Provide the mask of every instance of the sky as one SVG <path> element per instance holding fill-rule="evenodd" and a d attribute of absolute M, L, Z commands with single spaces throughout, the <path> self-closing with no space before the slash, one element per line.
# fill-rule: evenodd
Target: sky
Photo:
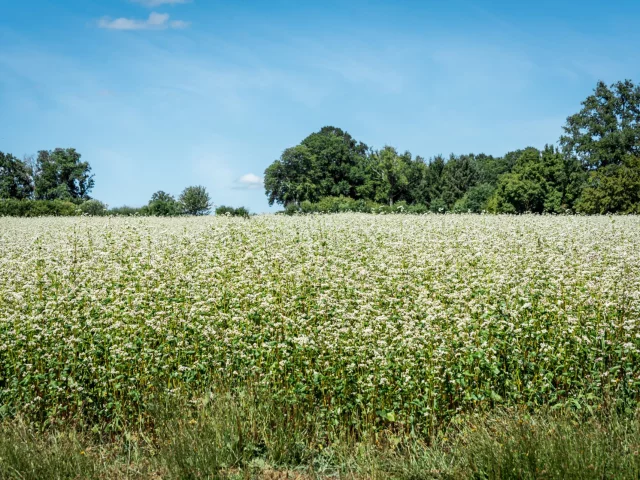
<path fill-rule="evenodd" d="M 440 154 L 483 153 L 501 155 L 513 149 L 557 143 L 567 116 L 576 113 L 599 79 L 609 83 L 628 78 L 640 83 L 640 3 L 636 0 L 539 0 L 528 2 L 508 0 L 337 1 L 269 0 L 0 0 L 0 150 L 20 157 L 59 147 L 75 147 L 92 167 L 96 179 L 92 196 L 112 206 L 146 204 L 154 191 L 163 190 L 178 196 L 187 185 L 205 185 L 216 205 L 244 206 L 257 213 L 270 211 L 262 184 L 263 171 L 285 150 L 326 125 L 336 125 L 375 149 L 388 145 L 428 158 Z"/>

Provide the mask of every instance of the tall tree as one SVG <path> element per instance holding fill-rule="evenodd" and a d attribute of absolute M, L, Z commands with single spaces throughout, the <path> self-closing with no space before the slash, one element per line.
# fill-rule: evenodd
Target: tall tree
<path fill-rule="evenodd" d="M 607 86 L 604 82 L 598 82 L 593 94 L 583 101 L 581 111 L 567 118 L 567 122 L 564 128 L 565 134 L 559 139 L 565 154 L 578 158 L 585 167 L 591 170 L 612 165 L 622 165 L 626 155 L 640 156 L 640 86 L 635 86 L 630 79 Z"/>
<path fill-rule="evenodd" d="M 442 175 L 443 182 L 442 193 L 442 198 L 450 210 L 453 207 L 456 201 L 463 197 L 469 189 L 477 184 L 478 173 L 475 166 L 472 158 L 468 155 L 456 156 L 452 154 L 449 160 L 444 167 Z"/>
<path fill-rule="evenodd" d="M 31 198 L 34 189 L 31 169 L 22 161 L 10 154 L 0 153 L 0 198 L 26 199 Z"/>
<path fill-rule="evenodd" d="M 278 160 L 274 161 L 265 171 L 265 189 L 270 204 L 278 203 L 283 205 L 298 204 L 303 201 L 316 201 L 323 197 L 344 195 L 355 198 L 362 198 L 368 191 L 365 161 L 368 146 L 355 140 L 347 132 L 335 127 L 323 127 L 320 131 L 307 136 L 299 145 L 286 149 Z"/>
<path fill-rule="evenodd" d="M 58 148 L 52 151 L 39 151 L 36 163 L 35 182 L 35 198 L 44 200 L 63 199 L 67 200 L 76 199 L 89 199 L 89 193 L 95 184 L 89 163 L 80 161 L 81 156 L 74 148 L 64 149 Z"/>
<path fill-rule="evenodd" d="M 521 151 L 514 156 L 511 152 L 502 157 L 494 157 L 490 155 L 480 154 L 476 155 L 472 154 L 468 155 L 472 159 L 478 174 L 477 179 L 479 184 L 486 184 L 496 186 L 499 176 L 510 171 L 513 167 L 517 158 L 521 155 Z"/>
<path fill-rule="evenodd" d="M 494 196 L 490 201 L 491 209 L 499 212 L 510 213 L 518 213 L 531 212 L 537 213 L 548 212 L 560 213 L 572 208 L 584 180 L 584 174 L 579 163 L 571 157 L 566 156 L 551 146 L 546 146 L 544 150 L 540 151 L 534 148 L 527 148 L 518 159 L 512 171 L 500 177 Z"/>
<path fill-rule="evenodd" d="M 148 206 L 148 211 L 150 215 L 157 216 L 170 216 L 179 215 L 181 210 L 180 205 L 173 196 L 163 191 L 157 191 L 152 196 Z"/>
<path fill-rule="evenodd" d="M 409 166 L 407 176 L 409 184 L 407 201 L 412 204 L 419 204 L 428 205 L 428 198 L 425 194 L 424 182 L 427 174 L 428 166 L 425 161 L 421 156 L 417 156 L 414 160 L 409 163 Z"/>
<path fill-rule="evenodd" d="M 209 194 L 204 186 L 191 186 L 186 188 L 180 195 L 179 200 L 184 212 L 189 215 L 193 215 L 198 216 L 207 215 L 211 212 L 212 204 Z"/>
<path fill-rule="evenodd" d="M 405 200 L 408 193 L 409 181 L 408 177 L 411 155 L 407 152 L 403 155 L 398 155 L 396 149 L 386 145 L 382 150 L 373 153 L 371 163 L 373 183 L 376 185 L 374 201 L 387 203 L 391 206 L 396 201 Z"/>
<path fill-rule="evenodd" d="M 576 205 L 576 210 L 583 213 L 594 214 L 619 213 L 631 213 L 640 214 L 640 156 L 627 155 L 623 160 L 622 165 L 611 165 L 589 172 L 589 178 Z"/>
<path fill-rule="evenodd" d="M 276 203 L 283 205 L 295 204 L 297 205 L 303 201 L 310 201 L 315 202 L 321 198 L 320 191 L 321 174 L 317 168 L 315 158 L 307 146 L 302 145 L 286 149 L 278 160 L 272 163 L 265 171 L 264 183 L 270 206 Z"/>
<path fill-rule="evenodd" d="M 443 188 L 443 174 L 446 163 L 444 158 L 442 155 L 438 155 L 430 160 L 425 171 L 420 190 L 420 201 L 426 205 L 431 205 L 435 200 L 441 200 Z"/>
<path fill-rule="evenodd" d="M 306 146 L 314 159 L 314 165 L 318 172 L 319 182 L 319 192 L 320 197 L 331 196 L 340 196 L 357 197 L 356 189 L 362 181 L 357 174 L 357 167 L 368 152 L 368 146 L 356 140 L 348 133 L 337 127 L 326 126 L 316 133 L 310 135 L 302 141 L 301 145 Z"/>

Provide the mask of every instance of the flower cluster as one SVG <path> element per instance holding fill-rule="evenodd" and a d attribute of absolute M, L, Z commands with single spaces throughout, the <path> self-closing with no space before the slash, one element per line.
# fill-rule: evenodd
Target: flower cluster
<path fill-rule="evenodd" d="M 463 215 L 388 216 L 342 214 L 330 216 L 227 218 L 92 218 L 0 219 L 0 415 L 22 414 L 37 421 L 87 420 L 114 429 L 144 419 L 152 402 L 167 396 L 190 401 L 221 389 L 250 388 L 332 423 L 356 424 L 376 428 L 392 422 L 423 432 L 458 413 L 490 408 L 496 405 L 554 405 L 595 406 L 606 400 L 635 404 L 640 392 L 640 219 L 633 217 L 483 216 Z"/>

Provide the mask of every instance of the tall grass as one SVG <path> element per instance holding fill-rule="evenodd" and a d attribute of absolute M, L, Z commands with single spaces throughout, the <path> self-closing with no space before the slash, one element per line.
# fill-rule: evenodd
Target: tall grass
<path fill-rule="evenodd" d="M 200 478 L 289 478 L 414 479 L 636 479 L 640 474 L 640 421 L 637 415 L 606 412 L 591 414 L 546 411 L 533 414 L 520 411 L 496 411 L 490 414 L 461 417 L 441 431 L 437 437 L 421 440 L 387 430 L 356 440 L 341 428 L 331 432 L 321 432 L 313 422 L 289 421 L 278 407 L 245 396 L 235 397 L 223 395 L 206 405 L 187 409 L 158 411 L 154 432 L 126 432 L 113 438 L 80 433 L 70 428 L 43 433 L 15 420 L 0 425 L 0 479 L 131 478 L 193 479 Z"/>

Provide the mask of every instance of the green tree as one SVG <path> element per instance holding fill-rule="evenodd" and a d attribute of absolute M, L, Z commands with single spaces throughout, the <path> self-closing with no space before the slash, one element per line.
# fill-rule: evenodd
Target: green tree
<path fill-rule="evenodd" d="M 408 193 L 409 181 L 408 177 L 411 155 L 407 152 L 402 155 L 398 155 L 396 149 L 386 145 L 382 150 L 373 153 L 371 165 L 372 173 L 372 180 L 375 185 L 375 201 L 389 204 L 391 207 L 395 201 L 404 200 Z"/>
<path fill-rule="evenodd" d="M 293 204 L 297 205 L 304 200 L 315 202 L 320 198 L 320 173 L 316 166 L 315 159 L 309 148 L 303 145 L 286 149 L 278 160 L 273 163 L 266 169 L 264 183 L 270 206 L 276 203 L 283 205 Z"/>
<path fill-rule="evenodd" d="M 432 210 L 435 211 L 440 211 L 440 209 L 446 209 L 446 204 L 442 201 L 443 183 L 443 176 L 446 163 L 444 158 L 442 155 L 438 155 L 430 160 L 423 179 L 423 184 L 421 189 L 421 201 L 426 204 L 430 205 L 434 203 Z"/>
<path fill-rule="evenodd" d="M 80 204 L 79 208 L 83 214 L 94 216 L 100 216 L 108 214 L 108 206 L 102 202 L 98 200 L 94 199 L 90 199 Z"/>
<path fill-rule="evenodd" d="M 181 208 L 180 203 L 177 202 L 173 196 L 163 191 L 157 191 L 152 196 L 148 204 L 148 214 L 154 216 L 173 216 L 181 214 Z"/>
<path fill-rule="evenodd" d="M 579 194 L 584 180 L 584 173 L 579 163 L 571 157 L 566 156 L 551 146 L 546 146 L 542 152 L 534 148 L 526 148 L 517 161 L 512 171 L 500 177 L 495 193 L 489 202 L 490 210 L 507 213 L 518 213 L 531 212 L 535 213 L 550 212 L 560 213 L 571 209 Z"/>
<path fill-rule="evenodd" d="M 456 201 L 463 197 L 466 192 L 477 183 L 478 174 L 472 158 L 466 155 L 459 156 L 451 155 L 449 160 L 445 165 L 442 174 L 442 193 L 441 197 L 444 201 L 448 209 L 452 209 Z"/>
<path fill-rule="evenodd" d="M 5 199 L 11 198 L 20 200 L 31 198 L 34 189 L 33 185 L 32 172 L 28 165 L 12 155 L 0 152 L 0 198 Z"/>
<path fill-rule="evenodd" d="M 184 212 L 189 215 L 193 215 L 197 216 L 206 215 L 211 213 L 212 203 L 208 193 L 204 186 L 191 186 L 186 188 L 180 195 L 179 200 Z"/>
<path fill-rule="evenodd" d="M 320 131 L 307 136 L 299 145 L 286 149 L 278 160 L 274 161 L 265 171 L 265 189 L 270 205 L 277 203 L 284 205 L 294 204 L 298 205 L 304 201 L 314 202 L 324 197 L 341 195 L 357 198 L 370 193 L 371 185 L 368 185 L 366 154 L 369 149 L 366 145 L 353 139 L 347 132 L 335 127 L 323 127 Z"/>
<path fill-rule="evenodd" d="M 487 183 L 483 183 L 470 188 L 458 202 L 457 200 L 454 206 L 454 211 L 459 212 L 465 212 L 480 213 L 488 209 L 488 203 L 493 194 L 495 187 Z"/>
<path fill-rule="evenodd" d="M 417 204 L 428 205 L 428 198 L 425 194 L 426 192 L 424 186 L 426 176 L 428 170 L 428 166 L 424 159 L 420 156 L 416 156 L 416 158 L 409 163 L 408 168 L 407 176 L 409 184 L 408 191 L 407 202 L 411 204 Z"/>
<path fill-rule="evenodd" d="M 628 155 L 623 159 L 622 165 L 607 165 L 589 173 L 589 178 L 580 198 L 576 205 L 576 210 L 583 213 L 594 214 L 619 213 L 633 213 L 640 214 L 640 157 Z"/>
<path fill-rule="evenodd" d="M 74 148 L 64 149 L 58 148 L 52 151 L 40 151 L 36 160 L 35 183 L 35 199 L 49 200 L 58 199 L 68 200 L 77 199 L 89 199 L 89 193 L 94 185 L 93 175 L 91 175 L 91 168 L 88 162 L 80 162 L 81 156 Z"/>
<path fill-rule="evenodd" d="M 472 154 L 468 155 L 472 160 L 475 166 L 477 173 L 477 180 L 479 184 L 496 185 L 500 176 L 511 171 L 518 157 L 521 155 L 522 151 L 511 152 L 502 157 L 494 157 L 490 155 L 480 154 L 476 155 Z"/>
<path fill-rule="evenodd" d="M 313 157 L 319 183 L 318 188 L 318 195 L 322 197 L 340 195 L 357 198 L 357 188 L 364 180 L 358 174 L 358 164 L 362 162 L 368 151 L 367 145 L 354 139 L 350 134 L 337 127 L 325 126 L 320 131 L 310 135 L 302 141 L 301 145 L 306 146 Z"/>
<path fill-rule="evenodd" d="M 581 111 L 567 118 L 567 122 L 564 128 L 565 134 L 561 137 L 560 142 L 566 155 L 578 158 L 584 166 L 590 170 L 611 165 L 622 165 L 627 155 L 640 156 L 640 86 L 635 86 L 629 79 L 608 86 L 603 82 L 598 82 L 593 94 L 583 101 Z"/>
<path fill-rule="evenodd" d="M 581 197 L 576 203 L 576 210 L 587 213 L 628 213 L 640 211 L 638 182 L 639 172 L 638 158 L 640 158 L 640 86 L 635 85 L 629 79 L 609 86 L 599 81 L 593 93 L 583 102 L 581 111 L 569 117 L 564 128 L 565 134 L 561 137 L 560 142 L 566 155 L 577 158 L 589 172 L 586 184 Z"/>

